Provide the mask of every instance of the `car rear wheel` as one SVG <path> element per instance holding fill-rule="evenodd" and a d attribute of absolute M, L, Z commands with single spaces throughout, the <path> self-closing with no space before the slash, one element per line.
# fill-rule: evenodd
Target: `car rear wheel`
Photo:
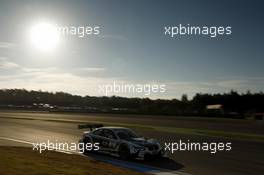
<path fill-rule="evenodd" d="M 118 153 L 121 159 L 126 160 L 130 158 L 130 151 L 128 147 L 129 146 L 123 145 L 121 145 L 119 149 Z"/>
<path fill-rule="evenodd" d="M 87 143 L 92 143 L 92 139 L 89 137 L 85 137 L 83 141 L 84 145 L 89 144 Z M 84 153 L 88 153 L 94 151 L 92 150 L 88 150 L 87 151 L 86 146 L 84 146 Z"/>

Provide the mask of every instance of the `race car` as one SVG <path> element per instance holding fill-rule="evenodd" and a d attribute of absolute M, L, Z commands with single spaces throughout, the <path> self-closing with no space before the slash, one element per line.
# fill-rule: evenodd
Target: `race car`
<path fill-rule="evenodd" d="M 122 127 L 103 127 L 103 125 L 79 125 L 79 129 L 90 128 L 90 131 L 84 132 L 83 137 L 78 142 L 85 144 L 90 143 L 99 145 L 99 149 L 96 150 L 97 151 L 102 153 L 106 153 L 111 155 L 120 157 L 122 159 L 128 159 L 132 158 L 137 159 L 147 159 L 151 157 L 161 157 L 165 155 L 164 149 L 161 146 L 157 140 L 153 139 L 147 139 L 143 137 L 137 135 L 135 132 L 128 128 Z M 95 153 L 95 149 L 89 151 L 94 151 Z"/>

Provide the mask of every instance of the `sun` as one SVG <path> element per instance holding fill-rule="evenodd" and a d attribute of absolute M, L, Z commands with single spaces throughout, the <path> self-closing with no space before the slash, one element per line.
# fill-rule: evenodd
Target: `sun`
<path fill-rule="evenodd" d="M 32 43 L 34 47 L 42 51 L 50 51 L 54 49 L 58 45 L 59 39 L 59 33 L 57 30 L 56 26 L 49 23 L 40 23 L 38 24 L 33 26 L 30 31 L 30 35 L 31 43 Z"/>

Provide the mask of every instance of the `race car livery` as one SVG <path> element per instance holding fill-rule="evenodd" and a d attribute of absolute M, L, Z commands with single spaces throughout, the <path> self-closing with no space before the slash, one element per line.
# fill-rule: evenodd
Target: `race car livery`
<path fill-rule="evenodd" d="M 120 127 L 103 127 L 96 125 L 97 128 L 93 131 L 91 125 L 86 126 L 92 130 L 84 132 L 83 137 L 78 141 L 85 144 L 89 143 L 94 144 L 99 144 L 99 149 L 95 150 L 91 150 L 89 151 L 100 152 L 110 154 L 114 156 L 118 156 L 123 159 L 135 158 L 138 159 L 145 159 L 149 157 L 160 157 L 164 156 L 164 150 L 159 143 L 159 142 L 154 139 L 147 139 L 143 137 L 138 136 L 135 132 L 128 128 Z M 79 126 L 81 129 L 86 127 Z"/>

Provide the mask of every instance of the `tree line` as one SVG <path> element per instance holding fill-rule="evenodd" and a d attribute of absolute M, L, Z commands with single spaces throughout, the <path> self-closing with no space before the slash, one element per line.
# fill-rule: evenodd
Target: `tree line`
<path fill-rule="evenodd" d="M 229 114 L 243 115 L 247 114 L 264 112 L 264 96 L 263 92 L 253 93 L 249 92 L 241 94 L 233 90 L 227 93 L 217 94 L 197 93 L 193 98 L 189 100 L 186 94 L 183 94 L 181 99 L 173 99 L 169 100 L 163 99 L 157 99 L 155 100 L 147 98 L 130 98 L 114 96 L 110 97 L 104 97 L 84 96 L 72 95 L 68 93 L 62 92 L 29 91 L 24 89 L 0 89 L 0 104 L 1 108 L 14 108 L 18 106 L 23 107 L 35 107 L 39 104 L 48 104 L 54 107 L 53 110 L 63 109 L 59 107 L 67 107 L 75 109 L 82 109 L 88 111 L 114 112 L 132 113 L 166 115 L 218 115 L 225 116 Z M 207 105 L 212 105 L 215 104 L 219 104 L 222 106 L 221 110 L 217 110 L 212 113 L 207 109 Z"/>

